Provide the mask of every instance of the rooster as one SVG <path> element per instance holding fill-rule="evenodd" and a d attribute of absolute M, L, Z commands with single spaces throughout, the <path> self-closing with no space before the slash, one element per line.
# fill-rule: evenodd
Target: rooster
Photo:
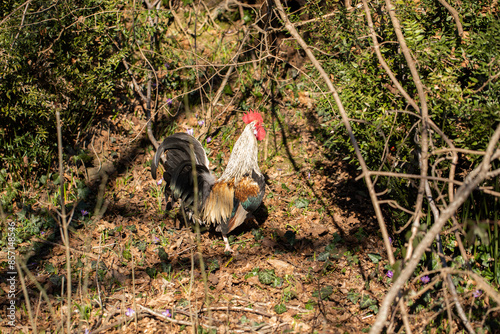
<path fill-rule="evenodd" d="M 158 148 L 152 161 L 151 172 L 154 179 L 162 155 L 166 150 L 163 177 L 166 182 L 165 195 L 171 198 L 172 202 L 180 201 L 181 207 L 189 216 L 202 224 L 215 225 L 217 231 L 222 233 L 226 251 L 232 252 L 227 238 L 227 234 L 243 223 L 248 216 L 259 207 L 263 200 L 265 189 L 265 179 L 258 165 L 258 142 L 264 139 L 266 134 L 263 124 L 263 117 L 257 112 L 251 111 L 243 116 L 243 121 L 247 124 L 241 135 L 234 146 L 226 168 L 219 180 L 212 174 L 209 168 L 209 162 L 205 151 L 199 141 L 192 136 L 185 133 L 177 133 L 166 138 Z"/>

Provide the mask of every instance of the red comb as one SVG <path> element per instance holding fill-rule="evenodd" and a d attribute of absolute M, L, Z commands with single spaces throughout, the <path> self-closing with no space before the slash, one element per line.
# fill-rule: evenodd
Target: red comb
<path fill-rule="evenodd" d="M 258 112 L 251 110 L 248 113 L 244 114 L 243 119 L 243 121 L 247 124 L 248 124 L 254 121 L 257 121 L 258 125 L 262 125 L 263 123 L 263 119 L 261 115 Z"/>

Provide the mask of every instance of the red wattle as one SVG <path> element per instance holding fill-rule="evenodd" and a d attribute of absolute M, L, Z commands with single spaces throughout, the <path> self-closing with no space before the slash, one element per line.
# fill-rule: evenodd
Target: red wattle
<path fill-rule="evenodd" d="M 260 126 L 257 130 L 257 132 L 256 136 L 257 140 L 261 141 L 262 140 L 265 138 L 266 132 L 264 128 L 265 127 Z"/>

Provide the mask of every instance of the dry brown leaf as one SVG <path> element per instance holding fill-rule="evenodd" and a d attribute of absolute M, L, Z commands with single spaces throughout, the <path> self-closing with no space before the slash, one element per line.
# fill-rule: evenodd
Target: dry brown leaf
<path fill-rule="evenodd" d="M 284 275 L 282 274 L 290 275 L 294 273 L 295 271 L 295 267 L 283 261 L 275 259 L 268 259 L 267 262 L 273 266 L 275 268 L 278 275 Z"/>

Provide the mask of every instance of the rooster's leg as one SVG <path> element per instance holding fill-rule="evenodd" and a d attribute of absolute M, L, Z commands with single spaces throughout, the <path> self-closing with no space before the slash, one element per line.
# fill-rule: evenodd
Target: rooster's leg
<path fill-rule="evenodd" d="M 231 248 L 229 244 L 229 243 L 228 239 L 226 235 L 223 235 L 223 239 L 225 244 L 225 248 L 224 251 L 227 252 L 233 253 L 234 252 Z"/>

